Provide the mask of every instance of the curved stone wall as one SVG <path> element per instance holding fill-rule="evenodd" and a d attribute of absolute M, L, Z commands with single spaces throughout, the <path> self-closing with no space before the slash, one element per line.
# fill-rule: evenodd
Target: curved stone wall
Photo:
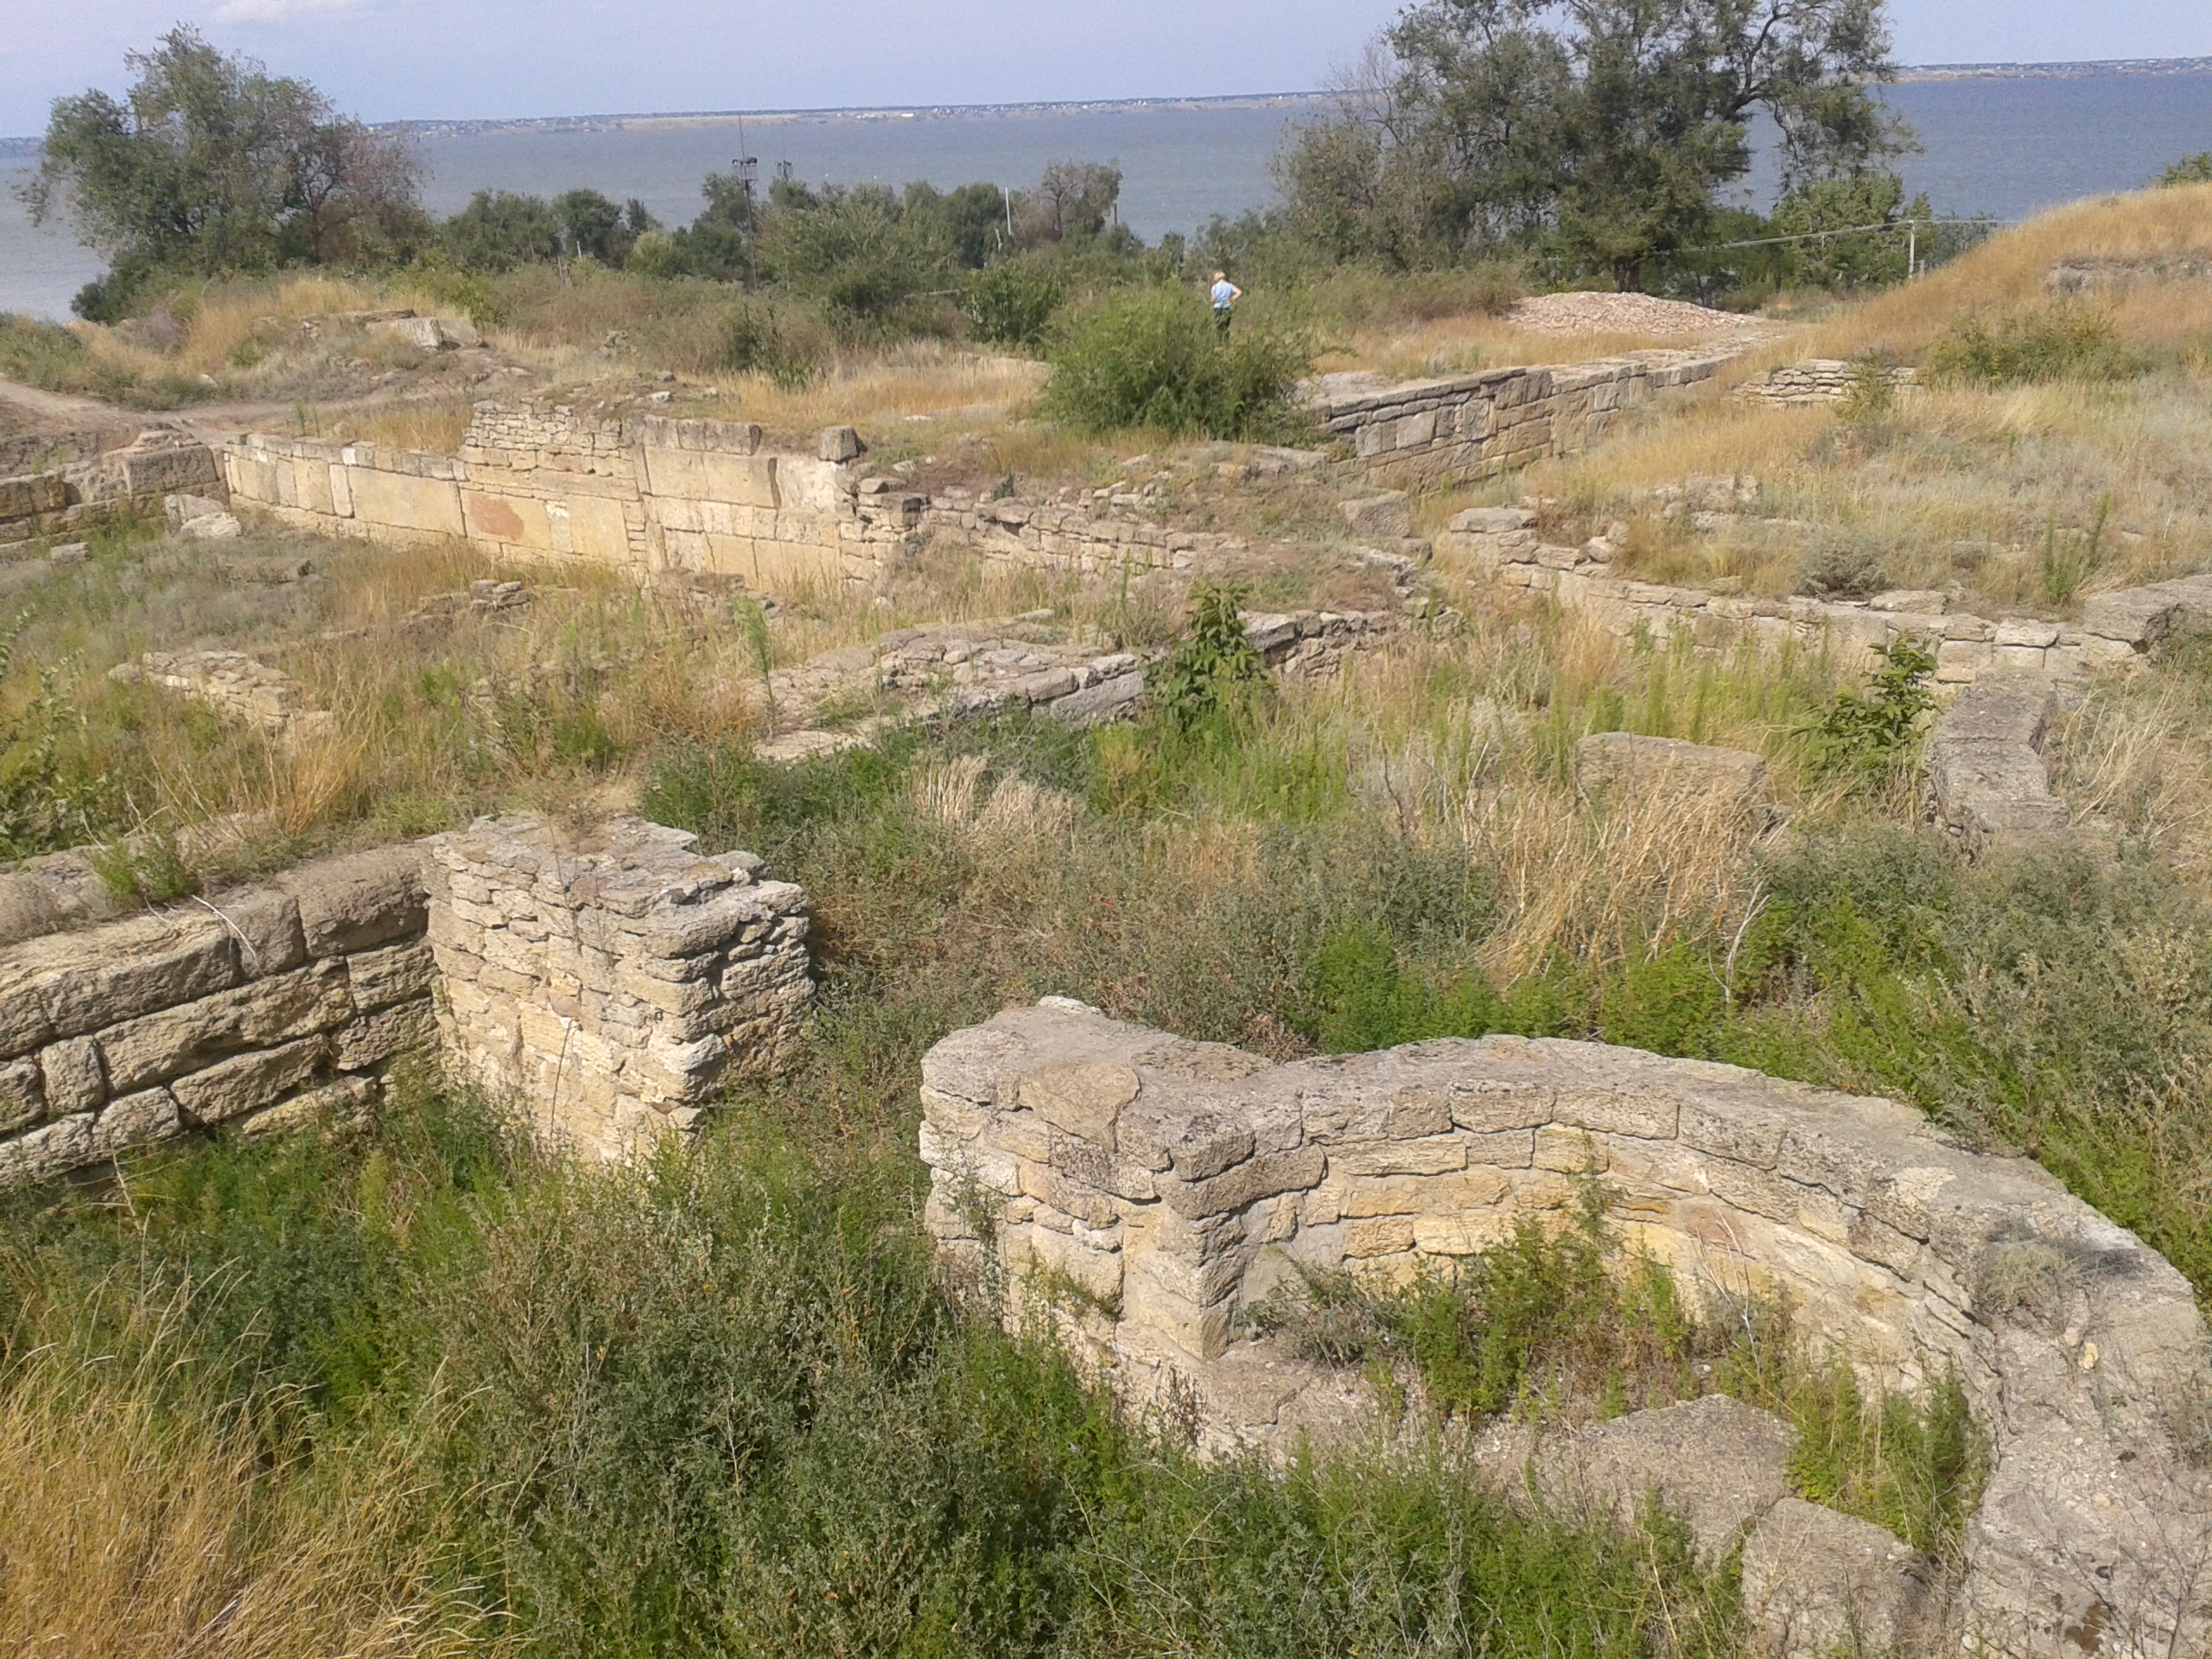
<path fill-rule="evenodd" d="M 1480 1251 L 1527 1215 L 1562 1214 L 1594 1176 L 1626 1241 L 1669 1265 L 1691 1295 L 1749 1291 L 1784 1296 L 1804 1329 L 1894 1386 L 1913 1387 L 1955 1367 L 1992 1440 L 1993 1473 L 1967 1539 L 1966 1629 L 2015 1651 L 2166 1652 L 2178 1624 L 2196 1640 L 2212 1545 L 2212 1506 L 2183 1416 L 2206 1385 L 2205 1333 L 2190 1286 L 2170 1264 L 2027 1160 L 1974 1154 L 1897 1103 L 1827 1093 L 1733 1067 L 1587 1044 L 1496 1037 L 1286 1065 L 1111 1020 L 1080 1004 L 1050 999 L 946 1038 L 923 1063 L 921 1153 L 933 1172 L 928 1223 L 949 1262 L 995 1251 L 1020 1276 L 1043 1273 L 1100 1312 L 1105 1362 L 1156 1366 L 1164 1353 L 1200 1381 L 1236 1363 L 1236 1313 L 1302 1266 L 1406 1273 Z"/>

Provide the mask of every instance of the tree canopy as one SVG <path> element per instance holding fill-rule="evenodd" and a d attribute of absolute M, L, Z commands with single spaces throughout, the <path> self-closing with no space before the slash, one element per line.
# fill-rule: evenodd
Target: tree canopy
<path fill-rule="evenodd" d="M 1777 127 L 1785 189 L 1866 175 L 1911 143 L 1872 91 L 1894 73 L 1880 0 L 1424 0 L 1388 29 L 1344 86 L 1334 115 L 1302 129 L 1278 163 L 1291 219 L 1334 257 L 1375 257 L 1410 268 L 1513 245 L 1538 245 L 1574 266 L 1605 270 L 1621 287 L 1633 286 L 1651 257 L 1694 244 L 1708 226 L 1719 189 L 1750 169 L 1749 124 L 1762 114 Z"/>
<path fill-rule="evenodd" d="M 37 222 L 66 217 L 84 243 L 105 253 L 118 270 L 181 269 L 201 273 L 262 269 L 292 260 L 353 260 L 419 224 L 417 161 L 405 143 L 337 113 L 328 99 L 303 80 L 270 76 L 256 60 L 217 51 L 192 27 L 176 26 L 151 51 L 126 57 L 135 80 L 122 101 L 98 90 L 55 100 L 27 200 Z"/>

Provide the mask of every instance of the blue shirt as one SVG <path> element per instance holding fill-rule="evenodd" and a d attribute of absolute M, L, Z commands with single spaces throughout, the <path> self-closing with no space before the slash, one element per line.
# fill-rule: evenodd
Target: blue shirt
<path fill-rule="evenodd" d="M 1214 284 L 1211 290 L 1211 302 L 1214 308 L 1221 310 L 1230 309 L 1238 292 L 1234 285 L 1225 280 Z"/>

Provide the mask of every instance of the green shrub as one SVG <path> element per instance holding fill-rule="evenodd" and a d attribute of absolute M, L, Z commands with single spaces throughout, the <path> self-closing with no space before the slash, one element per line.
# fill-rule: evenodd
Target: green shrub
<path fill-rule="evenodd" d="M 1978 313 L 1961 319 L 1932 345 L 1927 365 L 1936 375 L 1950 379 L 1993 385 L 2041 383 L 2065 379 L 2102 381 L 2131 378 L 2148 372 L 2151 360 L 2124 343 L 2110 315 L 2080 304 L 2063 303 L 2003 314 Z"/>
<path fill-rule="evenodd" d="M 1192 586 L 1192 636 L 1177 647 L 1160 677 L 1162 704 L 1184 731 L 1217 714 L 1245 688 L 1265 684 L 1264 663 L 1246 639 L 1240 607 L 1244 591 L 1237 586 L 1202 580 Z"/>
<path fill-rule="evenodd" d="M 1849 687 L 1839 691 L 1830 707 L 1804 733 L 1808 765 L 1817 776 L 1849 776 L 1865 783 L 1888 778 L 1910 761 L 1922 734 L 1924 718 L 1936 705 L 1929 681 L 1936 666 L 1935 656 L 1921 641 L 1904 638 L 1872 650 L 1878 661 L 1865 696 Z"/>
<path fill-rule="evenodd" d="M 2212 183 L 2212 149 L 2185 156 L 2165 168 L 2152 181 L 2152 188 L 2169 188 L 2196 184 Z"/>
<path fill-rule="evenodd" d="M 1297 385 L 1312 372 L 1315 351 L 1307 336 L 1254 319 L 1240 319 L 1227 343 L 1219 339 L 1203 300 L 1180 289 L 1137 289 L 1110 296 L 1063 326 L 1047 354 L 1053 369 L 1041 403 L 1048 416 L 1092 433 L 1139 427 L 1225 439 L 1265 439 L 1293 437 L 1302 430 Z"/>
<path fill-rule="evenodd" d="M 733 312 L 724 324 L 714 366 L 733 372 L 762 373 L 783 391 L 798 391 L 810 384 L 819 369 L 813 357 L 789 339 L 772 312 L 766 308 L 746 305 Z"/>
<path fill-rule="evenodd" d="M 975 338 L 991 343 L 1018 346 L 1032 346 L 1045 339 L 1052 319 L 1066 297 L 1065 284 L 1052 267 L 1035 260 L 1006 260 L 970 278 L 961 299 Z"/>

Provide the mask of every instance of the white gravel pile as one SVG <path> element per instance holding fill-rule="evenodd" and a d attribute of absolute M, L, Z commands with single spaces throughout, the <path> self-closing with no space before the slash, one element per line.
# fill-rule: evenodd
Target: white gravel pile
<path fill-rule="evenodd" d="M 1652 337 L 1715 335 L 1751 332 L 1760 327 L 1758 319 L 1638 293 L 1569 292 L 1535 296 L 1518 302 L 1506 319 L 1514 327 L 1534 333 L 1561 336 L 1592 334 L 1624 334 Z"/>

